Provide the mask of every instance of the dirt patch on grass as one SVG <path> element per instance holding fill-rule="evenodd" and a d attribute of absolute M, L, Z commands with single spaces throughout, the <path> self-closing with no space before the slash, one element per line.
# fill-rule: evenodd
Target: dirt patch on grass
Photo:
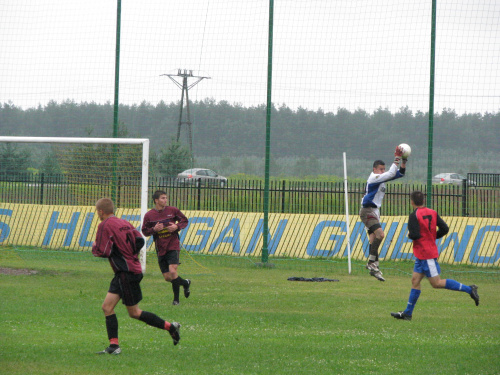
<path fill-rule="evenodd" d="M 33 275 L 38 273 L 39 272 L 35 270 L 25 269 L 20 269 L 10 268 L 0 267 L 0 274 L 13 275 Z"/>

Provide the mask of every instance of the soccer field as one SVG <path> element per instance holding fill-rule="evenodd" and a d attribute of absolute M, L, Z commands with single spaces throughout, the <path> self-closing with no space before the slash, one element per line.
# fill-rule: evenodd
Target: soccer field
<path fill-rule="evenodd" d="M 181 322 L 181 342 L 174 347 L 169 334 L 128 317 L 123 305 L 116 306 L 122 355 L 116 356 L 93 354 L 109 345 L 101 305 L 112 276 L 108 262 L 85 253 L 19 251 L 1 248 L 0 253 L 0 373 L 6 374 L 352 374 L 500 374 L 500 288 L 497 279 L 470 272 L 455 278 L 460 281 L 479 284 L 480 306 L 476 307 L 468 294 L 434 289 L 425 281 L 411 321 L 398 321 L 389 314 L 405 308 L 411 284 L 409 274 L 389 274 L 385 283 L 379 282 L 365 272 L 346 273 L 344 264 L 323 269 L 292 268 L 276 263 L 275 268 L 259 268 L 244 258 L 240 262 L 225 261 L 220 257 L 195 257 L 187 260 L 179 267 L 180 275 L 192 279 L 191 297 L 177 306 L 171 306 L 172 295 L 170 284 L 165 283 L 154 261 L 154 256 L 148 256 L 148 270 L 141 284 L 144 298 L 139 306 L 168 320 Z M 299 282 L 286 280 L 292 276 L 332 278 L 340 282 Z M 205 267 L 195 268 L 194 260 Z"/>

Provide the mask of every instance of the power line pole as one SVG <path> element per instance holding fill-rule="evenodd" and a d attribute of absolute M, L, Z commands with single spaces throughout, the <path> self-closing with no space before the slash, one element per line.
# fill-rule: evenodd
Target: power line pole
<path fill-rule="evenodd" d="M 188 138 L 189 148 L 191 153 L 191 157 L 193 156 L 192 137 L 192 124 L 190 116 L 189 100 L 188 91 L 202 80 L 205 79 L 209 79 L 212 77 L 202 76 L 197 76 L 193 75 L 193 71 L 185 69 L 184 70 L 178 69 L 177 74 L 163 74 L 160 76 L 166 76 L 174 82 L 182 91 L 180 105 L 179 119 L 178 123 L 177 136 L 177 142 L 179 142 L 181 133 L 181 129 L 182 125 L 187 125 L 188 131 Z M 187 116 L 185 121 L 183 121 L 184 97 L 186 100 L 186 112 Z M 195 81 L 188 86 L 188 79 L 190 78 L 195 79 Z M 182 83 L 177 80 L 178 78 L 182 78 Z"/>

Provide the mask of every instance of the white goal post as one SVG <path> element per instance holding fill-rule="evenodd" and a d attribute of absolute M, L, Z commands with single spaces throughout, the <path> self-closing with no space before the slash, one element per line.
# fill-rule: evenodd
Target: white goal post
<path fill-rule="evenodd" d="M 348 271 L 350 275 L 351 273 L 351 259 L 350 236 L 350 232 L 349 209 L 348 188 L 347 177 L 346 156 L 346 152 L 343 152 L 343 158 L 344 176 L 345 208 L 346 226 L 347 238 L 348 260 Z"/>
<path fill-rule="evenodd" d="M 0 136 L 0 143 L 41 143 L 52 144 L 56 143 L 67 144 L 97 144 L 120 145 L 142 145 L 142 160 L 140 202 L 140 222 L 142 226 L 144 216 L 148 208 L 148 185 L 149 163 L 149 139 L 127 138 L 108 138 L 66 137 L 32 137 L 10 136 Z M 144 273 L 146 267 L 146 246 L 141 250 L 140 259 Z"/>

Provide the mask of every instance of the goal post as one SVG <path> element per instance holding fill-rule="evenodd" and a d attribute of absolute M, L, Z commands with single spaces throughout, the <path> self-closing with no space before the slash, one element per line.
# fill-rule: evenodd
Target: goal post
<path fill-rule="evenodd" d="M 0 136 L 0 146 L 13 143 L 18 144 L 44 144 L 51 147 L 51 152 L 55 155 L 49 163 L 62 165 L 61 172 L 67 179 L 80 180 L 79 194 L 85 194 L 88 190 L 86 184 L 90 181 L 98 180 L 102 181 L 106 179 L 110 182 L 110 176 L 122 176 L 130 181 L 140 179 L 140 190 L 138 197 L 140 204 L 140 225 L 142 226 L 144 216 L 148 208 L 149 143 L 149 139 L 129 138 L 46 137 Z M 17 171 L 19 159 L 13 156 L 9 166 L 5 156 L 3 162 L 0 162 L 1 172 Z M 146 267 L 146 246 L 140 251 L 140 260 L 144 272 Z M 32 162 L 36 164 L 37 159 L 43 158 L 38 154 L 31 156 Z M 137 145 L 141 147 L 141 153 L 136 148 L 130 149 L 127 145 Z M 115 153 L 115 146 L 124 145 L 123 150 Z M 8 154 L 14 151 L 2 148 L 1 152 Z M 67 148 L 55 149 L 54 145 L 63 145 Z M 24 167 L 32 165 L 22 160 Z M 44 150 L 44 157 L 50 151 Z M 75 145 L 71 149 L 65 145 Z M 137 190 L 134 182 L 133 190 Z M 39 159 L 37 165 L 41 164 Z"/>
<path fill-rule="evenodd" d="M 346 227 L 347 239 L 348 261 L 348 273 L 351 274 L 351 261 L 350 230 L 349 207 L 348 183 L 347 178 L 346 156 L 346 152 L 343 152 L 343 156 L 344 178 L 344 185 L 345 207 Z"/>

